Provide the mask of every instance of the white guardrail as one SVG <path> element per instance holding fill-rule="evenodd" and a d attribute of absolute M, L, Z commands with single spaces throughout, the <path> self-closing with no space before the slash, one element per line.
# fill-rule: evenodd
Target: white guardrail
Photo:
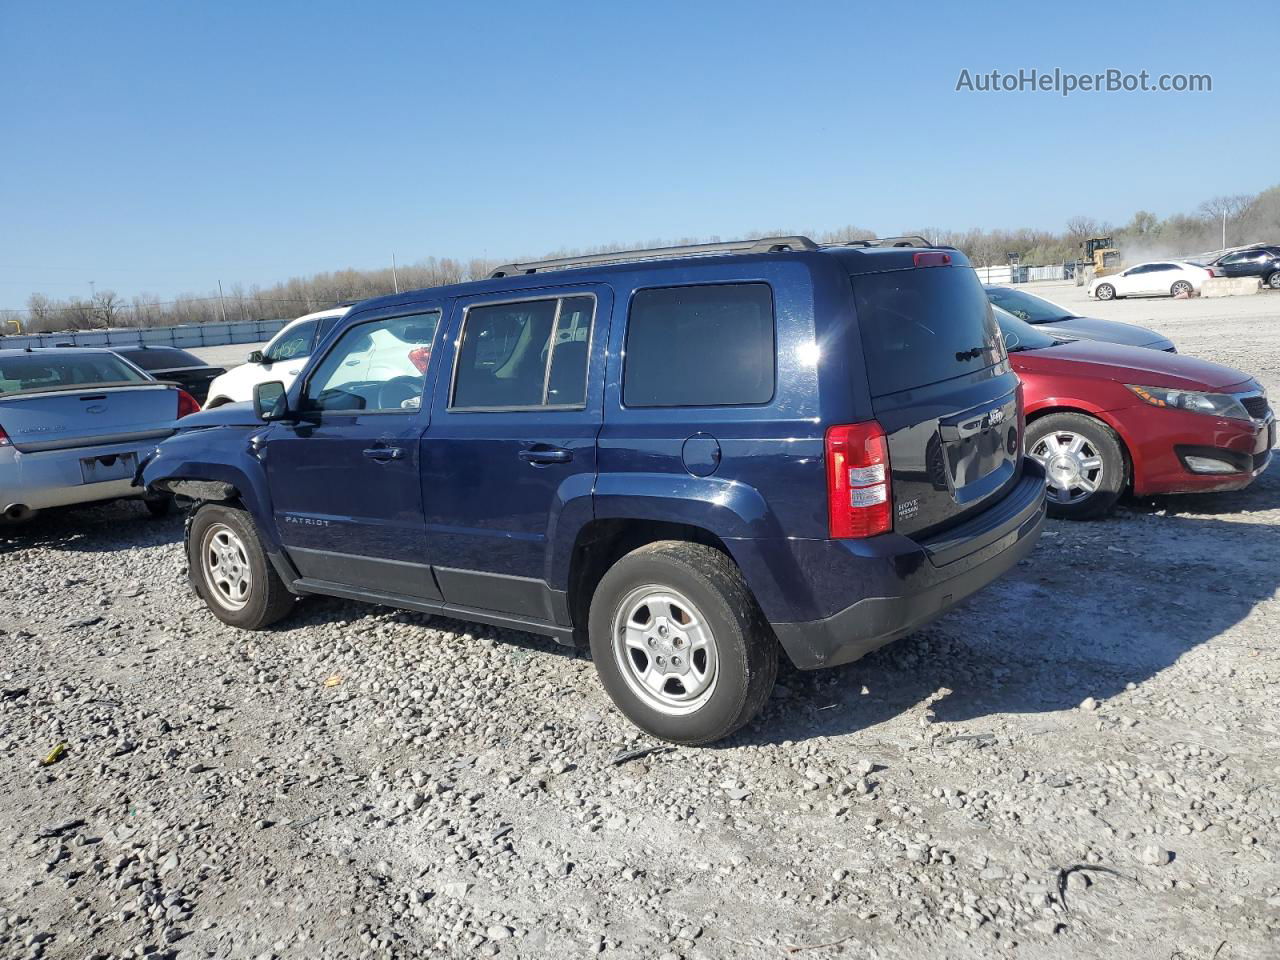
<path fill-rule="evenodd" d="M 185 348 L 263 342 L 275 335 L 290 320 L 284 319 L 263 320 L 255 321 L 195 324 L 175 326 L 72 331 L 40 334 L 0 335 L 0 349 L 69 345 L 84 347 L 128 346 L 141 344 Z"/>

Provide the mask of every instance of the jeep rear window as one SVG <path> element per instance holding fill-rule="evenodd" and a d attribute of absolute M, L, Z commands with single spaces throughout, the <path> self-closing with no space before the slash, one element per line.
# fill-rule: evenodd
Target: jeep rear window
<path fill-rule="evenodd" d="M 873 396 L 886 395 L 957 377 L 991 366 L 1005 358 L 999 331 L 986 295 L 973 270 L 961 267 L 925 267 L 876 273 L 856 274 L 851 277 L 869 384 Z"/>
<path fill-rule="evenodd" d="M 457 354 L 451 410 L 559 409 L 580 407 L 585 404 L 590 339 L 595 303 L 592 296 L 573 296 L 469 307 L 466 313 L 461 343 Z"/>
<path fill-rule="evenodd" d="M 648 289 L 637 292 L 632 300 L 626 340 L 623 391 L 624 404 L 631 407 L 752 405 L 767 403 L 773 398 L 775 373 L 775 331 L 772 294 L 766 283 L 744 283 Z"/>

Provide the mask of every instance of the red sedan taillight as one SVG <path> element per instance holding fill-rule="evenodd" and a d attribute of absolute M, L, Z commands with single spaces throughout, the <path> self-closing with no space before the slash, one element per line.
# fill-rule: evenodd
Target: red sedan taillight
<path fill-rule="evenodd" d="M 177 420 L 189 415 L 200 411 L 200 405 L 193 396 L 184 390 L 178 389 L 178 401 Z"/>
<path fill-rule="evenodd" d="M 834 539 L 871 537 L 892 530 L 891 487 L 887 439 L 881 426 L 875 420 L 859 424 L 832 426 L 827 430 L 825 442 L 829 520 L 829 536 Z"/>
<path fill-rule="evenodd" d="M 415 348 L 409 352 L 408 358 L 413 365 L 421 374 L 425 375 L 428 367 L 431 353 L 431 346 L 427 346 Z"/>

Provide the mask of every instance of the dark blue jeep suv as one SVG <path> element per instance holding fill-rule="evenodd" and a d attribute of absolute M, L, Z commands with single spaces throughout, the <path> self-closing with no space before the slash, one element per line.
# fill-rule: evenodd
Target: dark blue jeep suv
<path fill-rule="evenodd" d="M 509 265 L 485 280 L 361 302 L 326 336 L 292 386 L 260 384 L 254 400 L 187 417 L 144 466 L 140 483 L 193 500 L 187 533 L 190 579 L 213 613 L 228 624 L 258 630 L 284 617 L 299 595 L 326 594 L 442 614 L 589 643 L 601 681 L 616 704 L 637 726 L 670 741 L 699 745 L 724 737 L 752 719 L 774 686 L 780 647 L 800 669 L 844 664 L 922 625 L 993 580 L 1033 549 L 1044 519 L 1042 469 L 1022 454 L 1022 397 L 981 284 L 961 253 L 911 240 L 822 246 L 800 236 Z"/>

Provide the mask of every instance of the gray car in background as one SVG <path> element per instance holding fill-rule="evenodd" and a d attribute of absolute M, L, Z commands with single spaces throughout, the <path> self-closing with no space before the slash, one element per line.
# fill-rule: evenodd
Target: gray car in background
<path fill-rule="evenodd" d="M 175 420 L 200 408 L 193 398 L 174 384 L 160 382 L 111 351 L 76 348 L 0 349 L 0 521 L 23 521 L 44 508 L 144 496 L 143 489 L 132 485 L 138 461 L 175 430 Z M 170 500 L 147 499 L 148 508 L 157 516 L 169 510 Z"/>
<path fill-rule="evenodd" d="M 1003 286 L 984 286 L 991 303 L 1005 310 L 1025 322 L 1035 325 L 1046 324 L 1045 330 L 1055 337 L 1065 340 L 1080 339 L 1101 341 L 1130 346 L 1143 347 L 1176 353 L 1176 348 L 1170 340 L 1149 329 L 1135 325 L 1095 318 L 1078 316 L 1065 307 L 1025 291 Z"/>

